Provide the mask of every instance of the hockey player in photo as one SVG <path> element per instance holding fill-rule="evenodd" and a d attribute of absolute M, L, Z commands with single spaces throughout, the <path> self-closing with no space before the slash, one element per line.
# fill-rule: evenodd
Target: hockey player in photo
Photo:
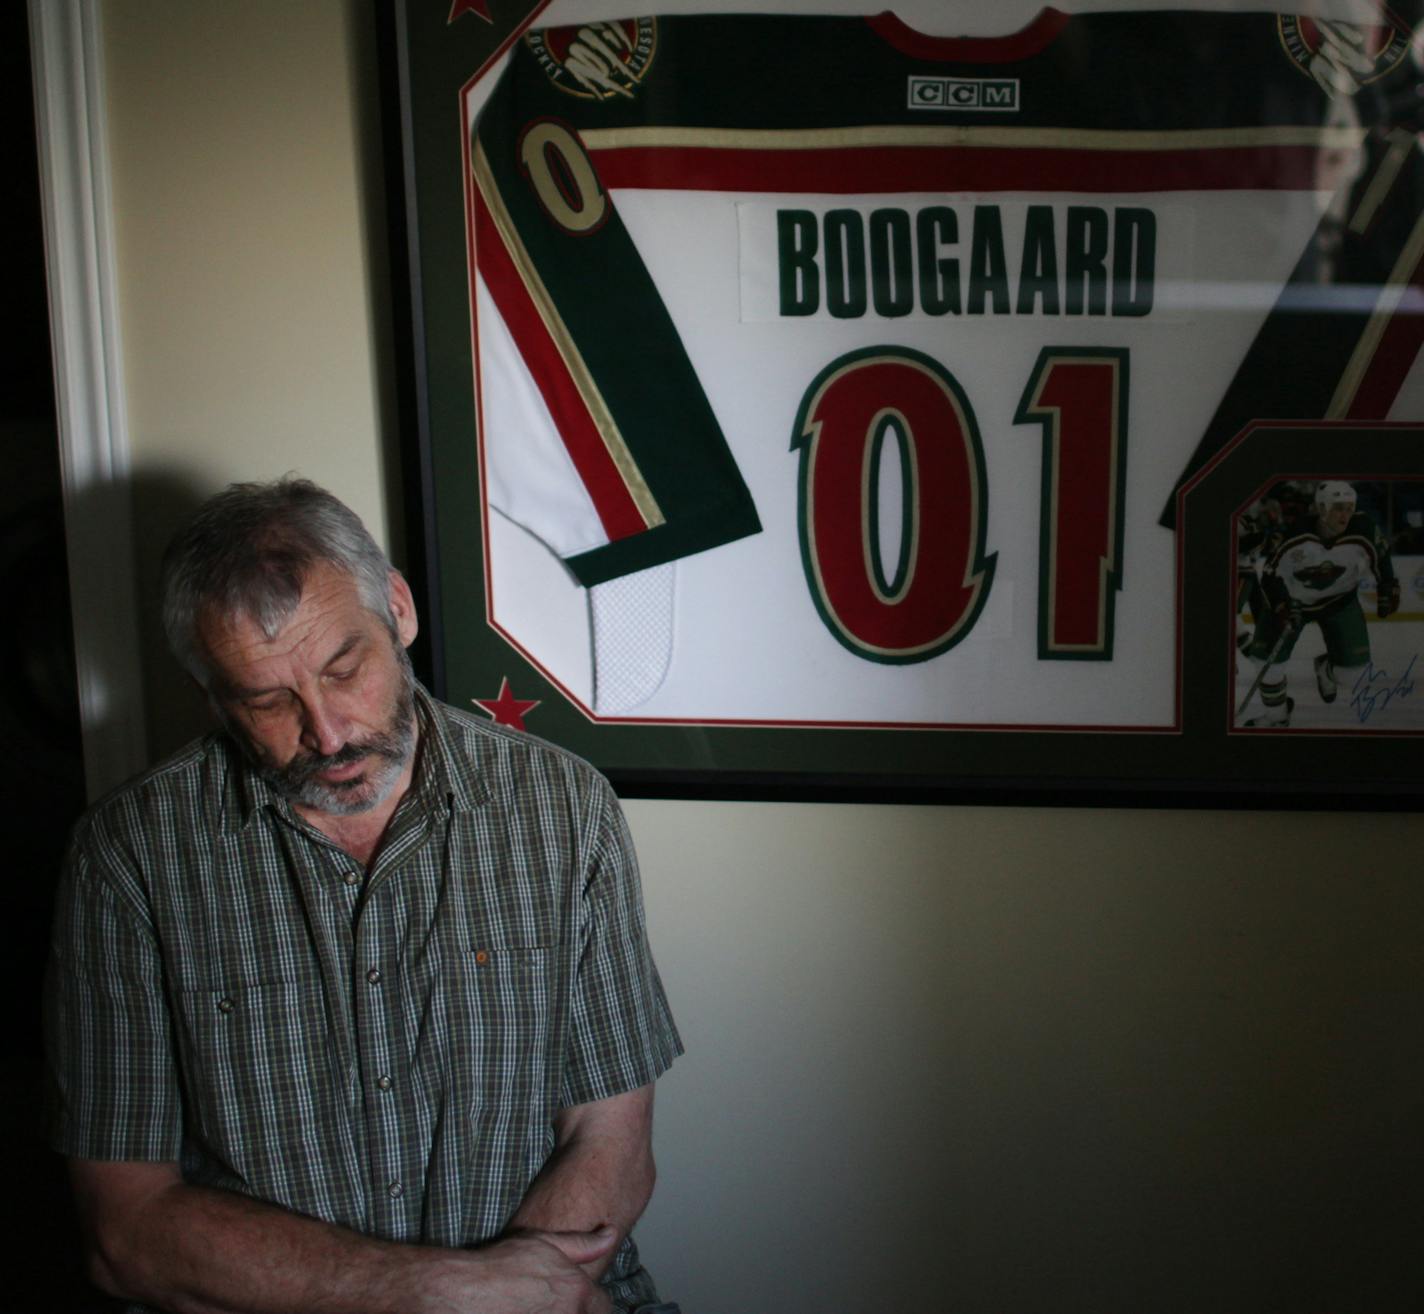
<path fill-rule="evenodd" d="M 1237 518 L 1237 542 L 1236 643 L 1239 650 L 1245 653 L 1253 636 L 1252 626 L 1247 623 L 1246 616 L 1259 617 L 1269 608 L 1261 587 L 1262 554 L 1280 528 L 1287 514 L 1277 490 L 1272 490 L 1272 495 L 1256 500 Z"/>
<path fill-rule="evenodd" d="M 1241 724 L 1248 727 L 1283 728 L 1289 726 L 1295 700 L 1288 694 L 1285 666 L 1307 622 L 1318 624 L 1326 649 L 1313 660 L 1318 697 L 1326 704 L 1334 703 L 1341 688 L 1352 689 L 1371 659 L 1367 621 L 1359 599 L 1359 588 L 1372 578 L 1377 588 L 1377 615 L 1382 621 L 1398 609 L 1401 589 L 1392 567 L 1388 541 L 1370 517 L 1357 511 L 1357 490 L 1345 481 L 1325 480 L 1316 487 L 1312 512 L 1277 531 L 1266 545 L 1259 590 L 1266 603 L 1243 657 L 1259 680 L 1260 710 Z"/>

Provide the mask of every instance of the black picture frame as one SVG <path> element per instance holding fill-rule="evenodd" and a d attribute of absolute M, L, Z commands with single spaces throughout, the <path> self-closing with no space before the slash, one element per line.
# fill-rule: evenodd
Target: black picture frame
<path fill-rule="evenodd" d="M 459 97 L 481 70 L 491 70 L 547 6 L 527 0 L 380 0 L 383 100 L 393 259 L 393 304 L 405 462 L 407 563 L 425 624 L 416 668 L 438 696 L 567 746 L 600 767 L 624 796 L 1008 804 L 1412 810 L 1424 803 L 1424 692 L 1413 705 L 1413 667 L 1381 666 L 1370 714 L 1360 721 L 1245 729 L 1234 711 L 1245 679 L 1238 640 L 1239 534 L 1252 502 L 1283 481 L 1304 489 L 1321 480 L 1371 481 L 1412 487 L 1424 479 L 1424 425 L 1371 416 L 1329 418 L 1312 360 L 1288 360 L 1264 331 L 1251 346 L 1276 371 L 1292 369 L 1300 387 L 1284 406 L 1266 407 L 1240 376 L 1216 412 L 1217 443 L 1182 478 L 1160 518 L 1174 545 L 1167 616 L 1173 628 L 1170 713 L 1145 724 L 1055 724 L 971 718 L 938 723 L 698 717 L 681 720 L 597 715 L 499 622 L 487 595 L 490 510 L 481 492 L 470 297 L 470 184 Z M 1424 623 L 1423 565 L 1406 580 L 1406 609 L 1369 630 L 1382 635 Z M 1334 306 L 1325 321 L 1340 330 L 1351 315 Z M 1390 722 L 1388 705 L 1420 712 Z M 1021 423 L 1032 425 L 1025 389 Z M 1407 218 L 1419 217 L 1412 192 Z"/>

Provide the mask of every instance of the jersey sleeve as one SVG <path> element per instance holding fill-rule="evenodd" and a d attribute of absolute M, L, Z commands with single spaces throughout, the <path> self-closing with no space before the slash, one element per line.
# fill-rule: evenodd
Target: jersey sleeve
<path fill-rule="evenodd" d="M 1392 560 L 1391 546 L 1387 536 L 1376 522 L 1367 517 L 1359 517 L 1362 522 L 1360 533 L 1365 536 L 1372 546 L 1372 565 L 1377 587 L 1388 588 L 1396 578 Z"/>
<path fill-rule="evenodd" d="M 598 798 L 595 836 L 583 892 L 582 946 L 573 989 L 569 1049 L 560 1094 L 562 1107 L 606 1098 L 649 1084 L 684 1051 L 647 940 L 640 879 L 631 839 L 615 797 L 605 783 Z"/>
<path fill-rule="evenodd" d="M 1266 564 L 1260 576 L 1260 584 L 1263 598 L 1273 611 L 1287 604 L 1290 599 L 1289 589 L 1279 573 L 1280 557 L 1280 550 L 1284 542 L 1284 535 L 1275 535 L 1265 550 Z"/>
<path fill-rule="evenodd" d="M 476 280 L 489 300 L 479 326 L 483 374 L 498 369 L 527 381 L 528 412 L 545 414 L 557 440 L 539 447 L 522 423 L 483 426 L 491 503 L 557 550 L 581 584 L 588 586 L 727 543 L 761 530 L 754 503 L 670 316 L 580 137 L 577 104 L 549 103 L 541 75 L 520 49 L 473 128 L 471 185 Z M 559 490 L 553 497 L 529 496 L 531 486 Z M 493 361 L 496 350 L 514 356 L 513 361 Z"/>
<path fill-rule="evenodd" d="M 172 1046 L 172 1023 L 166 1001 L 160 956 L 150 920 L 107 869 L 113 857 L 94 838 L 95 826 L 83 826 L 73 846 L 60 887 L 45 994 L 45 1037 L 51 1084 L 50 1135 L 53 1146 L 68 1156 L 102 1160 L 178 1161 L 182 1145 L 181 1101 Z"/>
<path fill-rule="evenodd" d="M 1176 491 L 1251 423 L 1260 420 L 1380 420 L 1398 417 L 1391 410 L 1424 341 L 1424 319 L 1412 311 L 1424 282 L 1424 152 L 1412 127 L 1379 125 L 1367 137 L 1363 168 L 1326 213 L 1235 373 L 1161 515 L 1162 525 L 1175 525 Z"/>

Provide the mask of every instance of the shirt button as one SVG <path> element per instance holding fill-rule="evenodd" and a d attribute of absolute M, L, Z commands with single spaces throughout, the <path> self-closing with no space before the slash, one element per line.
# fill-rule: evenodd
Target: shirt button
<path fill-rule="evenodd" d="M 369 984 L 375 985 L 379 984 L 382 979 L 382 974 L 378 969 L 374 967 L 367 971 L 366 978 Z"/>
<path fill-rule="evenodd" d="M 360 883 L 361 877 L 357 871 L 353 870 L 349 870 L 343 874 L 342 880 L 349 886 L 354 886 Z"/>
<path fill-rule="evenodd" d="M 224 1014 L 228 1014 L 232 1012 L 235 1007 L 234 1001 L 228 997 L 224 997 L 217 1002 L 217 1010 Z"/>
<path fill-rule="evenodd" d="M 404 1193 L 404 1186 L 400 1181 L 396 1180 L 389 1183 L 388 1188 L 388 1193 L 392 1199 L 399 1199 Z"/>
<path fill-rule="evenodd" d="M 382 1074 L 377 1080 L 376 1084 L 380 1090 L 385 1091 L 391 1089 L 393 1082 L 390 1076 Z"/>

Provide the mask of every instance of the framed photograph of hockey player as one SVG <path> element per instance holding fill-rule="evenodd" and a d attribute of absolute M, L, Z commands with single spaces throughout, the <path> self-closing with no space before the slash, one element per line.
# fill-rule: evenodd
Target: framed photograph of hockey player
<path fill-rule="evenodd" d="M 1183 736 L 1218 770 L 1250 790 L 1250 781 L 1297 780 L 1297 789 L 1312 799 L 1333 789 L 1362 803 L 1418 805 L 1418 757 L 1424 745 L 1424 683 L 1418 681 L 1424 637 L 1424 425 L 1331 420 L 1309 423 L 1261 422 L 1248 426 L 1185 483 L 1177 498 L 1183 550 L 1179 574 L 1183 629 Z"/>
<path fill-rule="evenodd" d="M 1237 514 L 1237 616 L 1234 730 L 1424 735 L 1424 697 L 1414 696 L 1424 638 L 1424 482 L 1417 479 L 1364 480 L 1327 472 L 1324 476 L 1275 480 Z"/>
<path fill-rule="evenodd" d="M 1391 10 L 1374 23 L 1146 5 L 1131 13 L 908 4 L 889 16 L 843 0 L 788 13 L 717 14 L 714 5 L 507 0 L 390 0 L 410 295 L 413 535 L 431 637 L 427 677 L 446 700 L 585 755 L 630 794 L 1282 803 L 1324 799 L 1412 807 L 1424 791 L 1411 769 L 1405 668 L 1364 667 L 1310 616 L 1289 656 L 1269 628 L 1292 623 L 1291 601 L 1235 600 L 1247 574 L 1275 595 L 1282 573 L 1236 543 L 1257 533 L 1283 485 L 1350 484 L 1365 518 L 1381 485 L 1402 508 L 1423 472 L 1409 420 L 1424 420 L 1424 371 L 1415 371 L 1424 166 L 1408 115 L 1418 113 L 1406 18 Z M 1369 653 L 1412 640 L 1406 563 L 1398 609 L 1378 618 L 1379 582 L 1353 562 Z M 1329 678 L 1344 709 L 1359 687 L 1374 709 L 1355 727 L 1308 726 Z M 1275 451 L 1287 431 L 1311 450 Z M 1310 661 L 1310 690 L 1289 663 Z"/>

